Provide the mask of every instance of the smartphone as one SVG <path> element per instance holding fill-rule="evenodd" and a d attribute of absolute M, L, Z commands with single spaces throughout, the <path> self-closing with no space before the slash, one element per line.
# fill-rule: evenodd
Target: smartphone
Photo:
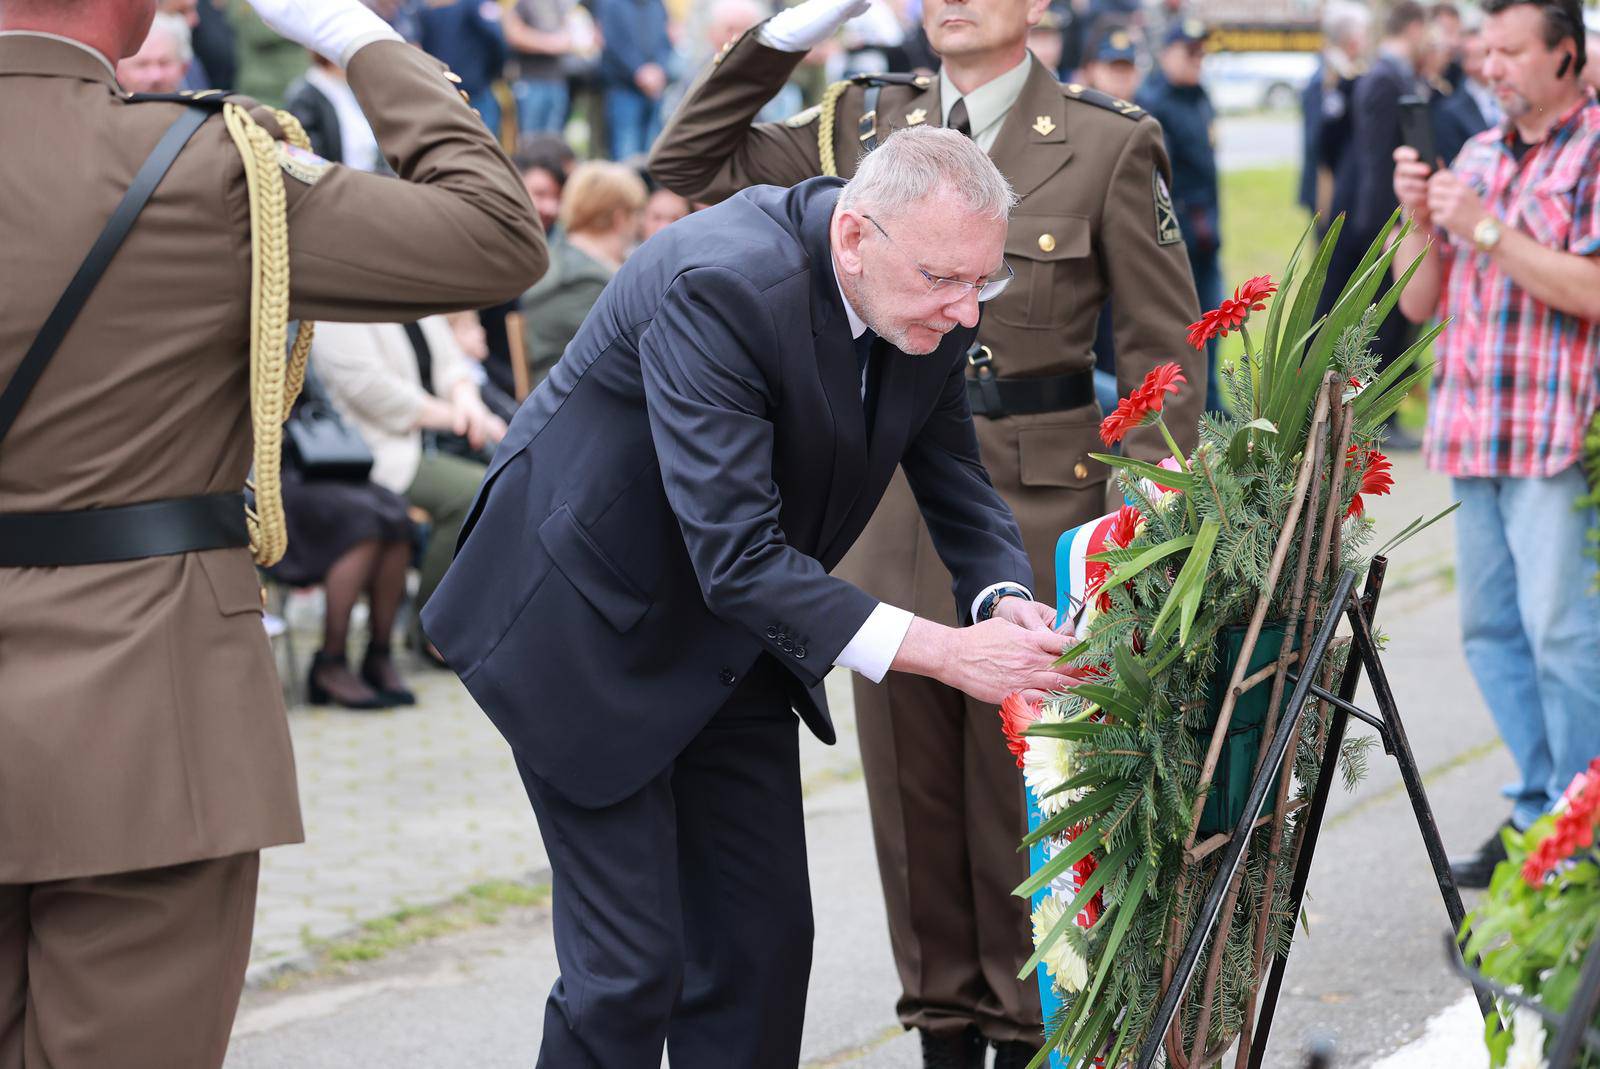
<path fill-rule="evenodd" d="M 1427 101 L 1415 95 L 1406 95 L 1398 100 L 1401 143 L 1414 149 L 1422 162 L 1434 169 L 1439 165 L 1434 143 L 1429 106 Z"/>

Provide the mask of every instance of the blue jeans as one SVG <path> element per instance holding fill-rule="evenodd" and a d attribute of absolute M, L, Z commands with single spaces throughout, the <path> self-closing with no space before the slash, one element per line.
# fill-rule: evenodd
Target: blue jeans
<path fill-rule="evenodd" d="M 659 100 L 654 100 L 632 88 L 612 85 L 604 90 L 604 108 L 609 134 L 612 160 L 623 161 L 647 153 L 661 129 L 661 110 Z"/>
<path fill-rule="evenodd" d="M 524 134 L 540 132 L 561 133 L 565 127 L 569 103 L 568 85 L 564 79 L 523 79 L 513 82 L 511 88 L 516 102 L 519 133 Z"/>
<path fill-rule="evenodd" d="M 501 129 L 501 107 L 498 99 L 490 88 L 487 87 L 471 95 L 470 103 L 480 114 L 485 124 L 496 139 L 500 139 Z"/>
<path fill-rule="evenodd" d="M 1462 503 L 1456 517 L 1460 603 L 1465 656 L 1502 737 L 1516 764 L 1521 781 L 1504 791 L 1514 802 L 1512 822 L 1524 829 L 1552 806 L 1572 780 L 1600 751 L 1600 596 L 1595 595 L 1596 562 L 1584 555 L 1587 533 L 1597 521 L 1593 508 L 1577 512 L 1572 504 L 1585 490 L 1585 478 L 1577 465 L 1549 478 L 1455 478 L 1453 490 Z"/>

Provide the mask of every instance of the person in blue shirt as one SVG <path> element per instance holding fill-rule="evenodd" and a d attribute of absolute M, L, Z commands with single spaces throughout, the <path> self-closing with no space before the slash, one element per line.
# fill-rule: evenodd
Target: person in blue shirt
<path fill-rule="evenodd" d="M 1196 19 L 1183 19 L 1168 31 L 1156 65 L 1135 97 L 1135 102 L 1159 120 L 1163 130 L 1174 177 L 1170 193 L 1190 262 L 1202 312 L 1219 306 L 1223 293 L 1220 260 L 1219 185 L 1213 133 L 1215 110 L 1201 80 L 1208 29 Z M 1207 393 L 1207 408 L 1212 411 L 1222 407 L 1216 373 L 1216 341 L 1207 343 L 1211 368 Z"/>
<path fill-rule="evenodd" d="M 674 54 L 667 29 L 667 14 L 661 0 L 594 0 L 593 10 L 604 41 L 599 70 L 611 158 L 621 161 L 646 153 L 661 130 L 661 99 L 668 82 L 667 70 Z"/>
<path fill-rule="evenodd" d="M 491 130 L 498 135 L 501 128 L 501 106 L 492 91 L 493 84 L 501 78 L 506 58 L 506 50 L 501 23 L 501 7 L 493 0 L 445 0 L 445 2 L 417 5 L 408 13 L 414 17 L 419 46 L 451 68 L 460 79 L 460 88 Z"/>

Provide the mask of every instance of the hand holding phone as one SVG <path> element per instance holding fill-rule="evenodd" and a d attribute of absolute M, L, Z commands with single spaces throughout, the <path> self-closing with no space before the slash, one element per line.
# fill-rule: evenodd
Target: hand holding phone
<path fill-rule="evenodd" d="M 1398 99 L 1401 143 L 1415 150 L 1419 159 L 1431 169 L 1439 166 L 1434 141 L 1429 106 L 1427 101 L 1415 95 L 1408 95 Z"/>

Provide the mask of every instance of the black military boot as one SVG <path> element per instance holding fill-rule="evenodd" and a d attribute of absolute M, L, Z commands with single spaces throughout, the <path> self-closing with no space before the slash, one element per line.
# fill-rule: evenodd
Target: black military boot
<path fill-rule="evenodd" d="M 1489 886 L 1494 870 L 1499 863 L 1507 859 L 1507 852 L 1501 838 L 1501 832 L 1508 828 L 1516 830 L 1511 821 L 1507 819 L 1473 854 L 1449 857 L 1449 866 L 1457 887 L 1463 889 L 1484 889 Z"/>
<path fill-rule="evenodd" d="M 1039 1050 L 1039 1045 L 1021 1040 L 1001 1041 L 995 1044 L 996 1053 L 993 1065 L 995 1069 L 1026 1069 Z"/>
<path fill-rule="evenodd" d="M 924 1029 L 919 1029 L 924 1069 L 984 1069 L 987 1046 L 979 1032 L 969 1025 L 963 1032 L 953 1035 L 935 1035 Z"/>

